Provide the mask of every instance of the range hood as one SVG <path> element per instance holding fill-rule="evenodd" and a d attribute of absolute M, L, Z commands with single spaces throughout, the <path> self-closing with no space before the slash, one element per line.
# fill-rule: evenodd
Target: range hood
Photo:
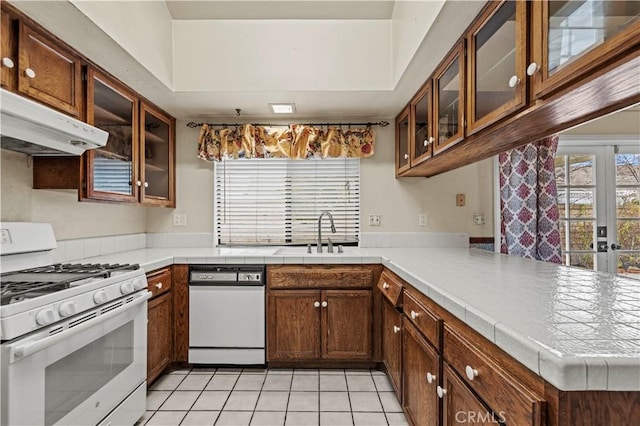
<path fill-rule="evenodd" d="M 108 138 L 108 133 L 50 108 L 10 92 L 4 89 L 0 89 L 0 132 L 1 136 L 0 147 L 34 156 L 56 156 L 81 155 L 86 149 L 93 149 L 105 146 Z"/>

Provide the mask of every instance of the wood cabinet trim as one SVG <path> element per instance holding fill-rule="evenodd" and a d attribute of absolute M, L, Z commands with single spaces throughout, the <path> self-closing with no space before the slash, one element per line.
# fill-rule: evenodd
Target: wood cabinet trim
<path fill-rule="evenodd" d="M 433 150 L 434 156 L 463 140 L 465 135 L 465 119 L 466 105 L 465 101 L 466 87 L 466 53 L 465 38 L 458 41 L 436 69 L 433 74 L 432 78 L 434 131 L 433 131 L 435 140 Z M 440 135 L 438 119 L 439 105 L 439 80 L 452 65 L 457 58 L 458 60 L 458 68 L 459 82 L 458 86 L 459 92 L 457 117 L 458 121 L 457 132 L 449 137 L 445 140 L 440 141 Z"/>
<path fill-rule="evenodd" d="M 267 288 L 272 289 L 312 289 L 341 289 L 356 288 L 371 289 L 373 285 L 374 270 L 369 265 L 267 265 Z"/>

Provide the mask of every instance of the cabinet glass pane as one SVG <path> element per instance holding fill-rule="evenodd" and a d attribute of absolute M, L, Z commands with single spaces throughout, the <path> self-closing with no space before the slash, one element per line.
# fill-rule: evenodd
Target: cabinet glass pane
<path fill-rule="evenodd" d="M 516 76 L 516 3 L 511 0 L 501 6 L 475 37 L 475 120 L 479 119 L 515 98 L 517 86 L 509 87 L 509 81 L 512 76 Z"/>
<path fill-rule="evenodd" d="M 458 120 L 460 79 L 459 72 L 459 58 L 456 58 L 438 81 L 438 135 L 439 143 L 443 142 L 450 138 L 458 132 Z"/>
<path fill-rule="evenodd" d="M 157 118 L 148 112 L 145 112 L 145 128 L 144 147 L 145 169 L 145 183 L 148 185 L 145 189 L 145 194 L 149 196 L 169 199 L 169 138 L 170 132 L 169 125 L 165 122 Z"/>
<path fill-rule="evenodd" d="M 548 74 L 552 74 L 575 58 L 616 35 L 626 28 L 640 20 L 640 1 L 635 0 L 627 1 L 595 0 L 571 0 L 569 1 L 550 1 L 548 17 Z"/>
<path fill-rule="evenodd" d="M 95 78 L 94 83 L 94 125 L 108 132 L 109 136 L 106 147 L 94 150 L 93 186 L 94 191 L 109 192 L 129 195 L 133 195 L 133 162 L 132 141 L 133 129 L 132 125 L 133 119 L 133 103 Z"/>
<path fill-rule="evenodd" d="M 428 91 L 418 102 L 415 106 L 415 157 L 419 157 L 427 153 L 429 147 L 428 142 L 430 136 L 428 131 L 429 127 L 429 119 L 430 115 L 428 98 L 430 94 Z"/>
<path fill-rule="evenodd" d="M 409 142 L 409 123 L 408 118 L 404 118 L 404 119 L 400 121 L 398 125 L 399 141 L 399 148 L 398 146 L 399 154 L 399 163 L 400 167 L 409 164 L 409 155 L 408 151 L 409 145 L 408 140 Z"/>

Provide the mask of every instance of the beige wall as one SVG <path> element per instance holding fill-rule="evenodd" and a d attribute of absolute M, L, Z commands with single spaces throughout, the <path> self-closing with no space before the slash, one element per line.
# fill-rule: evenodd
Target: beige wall
<path fill-rule="evenodd" d="M 81 203 L 77 201 L 77 190 L 32 190 L 32 162 L 29 156 L 2 149 L 0 153 L 1 187 L 0 221 L 52 222 L 56 238 L 60 240 L 89 237 L 117 235 L 145 232 L 145 207 L 85 202 Z"/>
<path fill-rule="evenodd" d="M 396 180 L 394 172 L 394 130 L 392 125 L 385 128 L 376 128 L 377 136 L 376 155 L 361 162 L 361 211 L 363 232 L 467 232 L 473 236 L 493 236 L 492 183 L 492 161 L 488 160 L 431 178 L 404 178 Z M 174 211 L 166 209 L 147 209 L 147 232 L 213 232 L 213 165 L 196 158 L 196 144 L 199 130 L 187 128 L 184 121 L 177 122 L 177 203 L 175 213 L 187 213 L 187 227 L 174 227 L 171 222 Z M 381 214 L 382 222 L 381 227 L 368 227 L 368 214 Z M 482 226 L 473 225 L 473 213 L 485 213 L 486 225 Z M 466 193 L 466 207 L 455 207 L 455 197 L 456 193 Z M 418 227 L 418 213 L 428 213 L 428 227 Z"/>

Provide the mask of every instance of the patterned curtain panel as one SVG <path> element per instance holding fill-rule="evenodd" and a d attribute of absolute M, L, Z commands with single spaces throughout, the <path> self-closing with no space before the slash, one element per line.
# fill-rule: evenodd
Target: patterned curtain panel
<path fill-rule="evenodd" d="M 501 252 L 517 256 L 561 264 L 561 243 L 559 227 L 559 214 L 557 206 L 557 192 L 554 169 L 554 157 L 558 142 L 558 136 L 552 136 L 503 153 L 499 155 L 500 200 L 501 220 Z"/>
<path fill-rule="evenodd" d="M 198 158 L 210 161 L 219 161 L 224 158 L 236 159 L 243 158 L 269 158 L 273 157 L 298 159 L 338 157 L 361 158 L 371 157 L 374 153 L 375 133 L 370 128 L 341 130 L 341 128 L 331 127 L 324 129 L 309 126 L 293 124 L 285 128 L 266 127 L 247 124 L 233 128 L 214 129 L 206 124 L 201 129 L 198 144 Z"/>

